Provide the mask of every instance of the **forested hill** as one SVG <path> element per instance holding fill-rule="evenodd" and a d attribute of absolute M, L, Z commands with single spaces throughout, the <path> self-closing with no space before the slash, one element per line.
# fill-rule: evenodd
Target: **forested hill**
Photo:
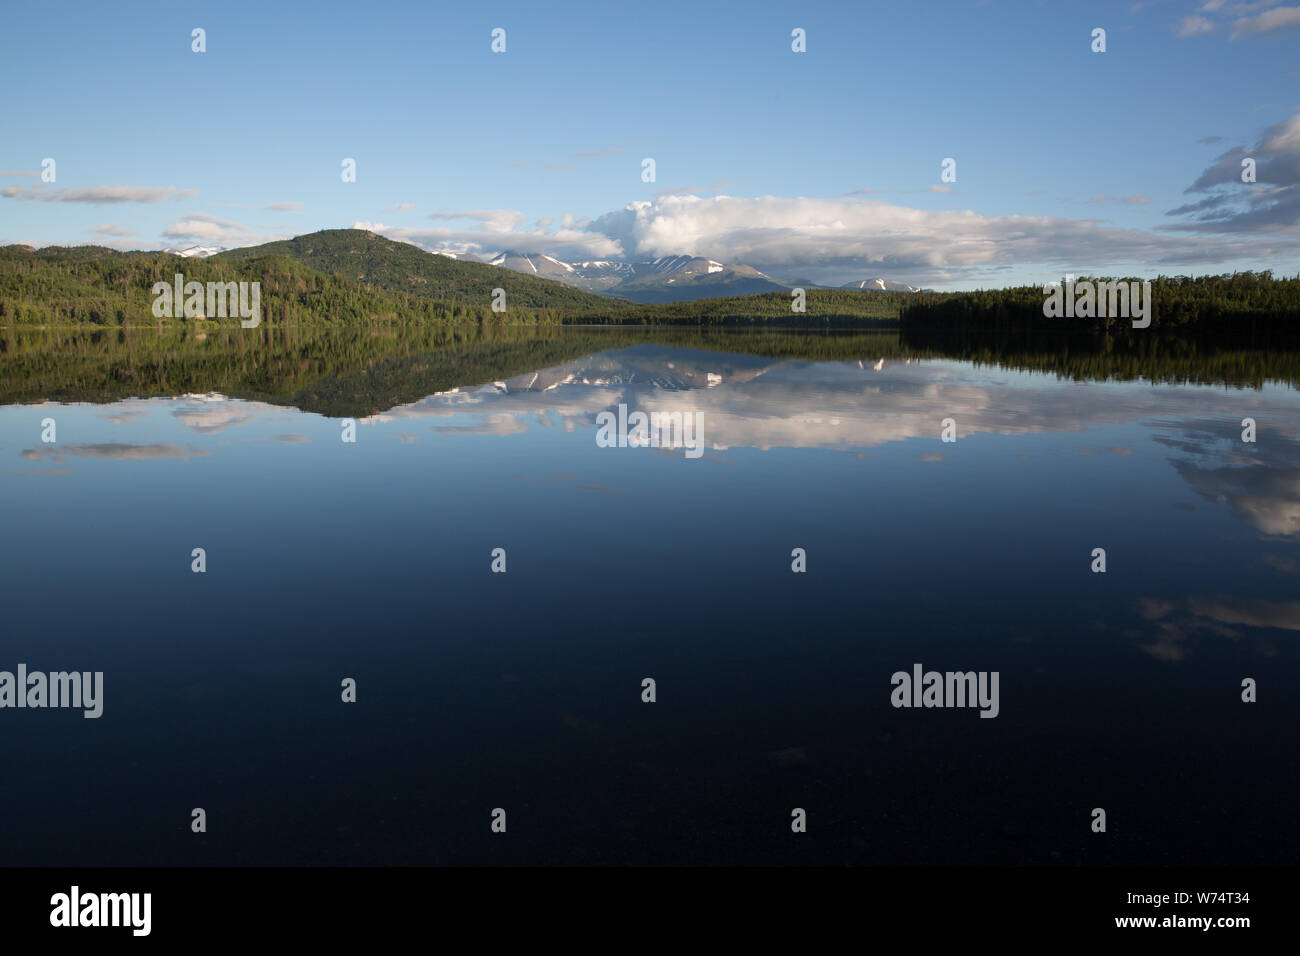
<path fill-rule="evenodd" d="M 260 282 L 260 321 L 334 324 L 368 320 L 446 323 L 494 318 L 488 295 L 477 305 L 447 302 L 398 291 L 387 291 L 336 275 L 325 274 L 285 255 L 261 255 L 223 261 L 199 258 L 184 259 L 167 253 L 125 253 L 101 247 L 49 247 L 37 251 L 25 246 L 0 246 L 0 326 L 145 326 L 166 323 L 238 325 L 238 318 L 207 320 L 154 317 L 152 288 L 157 281 L 172 284 L 178 272 L 189 282 Z M 559 322 L 558 314 L 511 305 L 510 322 Z"/>
<path fill-rule="evenodd" d="M 379 289 L 408 293 L 442 301 L 474 306 L 490 306 L 494 288 L 504 288 L 508 308 L 595 312 L 616 311 L 620 302 L 554 281 L 527 276 L 502 267 L 475 262 L 465 262 L 425 251 L 411 244 L 391 240 L 363 230 L 339 229 L 318 231 L 291 239 L 227 251 L 210 258 L 212 262 L 239 261 L 269 255 L 284 255 L 327 275 L 338 275 Z"/>
<path fill-rule="evenodd" d="M 364 320 L 448 324 L 489 321 L 495 324 L 562 324 L 763 325 L 797 327 L 853 327 L 895 323 L 903 294 L 808 289 L 806 313 L 792 313 L 790 294 L 779 293 L 647 306 L 603 297 L 553 281 L 538 279 L 482 263 L 463 263 L 358 230 L 335 230 L 201 258 L 185 258 L 162 252 L 121 252 L 98 246 L 32 248 L 16 245 L 0 247 L 0 326 L 81 326 L 138 327 L 167 323 L 236 325 L 235 319 L 157 319 L 153 314 L 153 285 L 159 281 L 172 284 L 177 273 L 196 282 L 261 282 L 261 321 L 272 323 L 335 324 Z M 506 313 L 492 311 L 493 289 L 506 289 Z"/>
<path fill-rule="evenodd" d="M 1156 278 L 1151 285 L 1151 329 L 1134 331 L 1128 318 L 1100 317 L 1052 318 L 1044 315 L 1044 290 L 1035 286 L 961 293 L 914 293 L 827 289 L 807 289 L 805 312 L 792 312 L 792 296 L 785 292 L 648 305 L 607 298 L 560 283 L 481 263 L 462 262 L 360 230 L 328 230 L 292 239 L 227 252 L 207 258 L 185 258 L 162 252 L 121 252 L 102 247 L 0 247 L 0 326 L 149 326 L 170 322 L 207 326 L 238 324 L 238 318 L 155 318 L 153 286 L 182 274 L 188 283 L 260 282 L 261 321 L 272 323 L 333 324 L 366 321 L 452 325 L 487 322 L 499 325 L 617 324 L 847 328 L 902 326 L 915 343 L 925 344 L 916 336 L 999 335 L 1066 331 L 1129 337 L 1172 331 L 1259 344 L 1300 340 L 1300 278 L 1276 278 L 1264 271 L 1221 276 Z M 505 313 L 493 312 L 493 289 L 505 289 Z"/>
<path fill-rule="evenodd" d="M 1150 328 L 1134 331 L 1131 310 L 1127 316 L 1101 315 L 1051 317 L 1044 314 L 1045 292 L 1042 286 L 1025 286 L 960 293 L 938 297 L 915 297 L 901 310 L 901 325 L 911 333 L 1013 333 L 1077 331 L 1100 332 L 1129 337 L 1151 331 L 1184 332 L 1222 336 L 1293 340 L 1300 336 L 1300 277 L 1275 278 L 1270 271 L 1245 271 L 1227 275 L 1158 277 L 1150 282 Z M 1104 280 L 1080 276 L 1075 285 L 1097 289 Z M 1131 288 L 1140 287 L 1143 280 L 1128 278 L 1120 280 Z"/>

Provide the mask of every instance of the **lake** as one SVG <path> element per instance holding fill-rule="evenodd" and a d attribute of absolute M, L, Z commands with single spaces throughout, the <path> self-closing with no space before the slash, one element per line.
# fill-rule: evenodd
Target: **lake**
<path fill-rule="evenodd" d="M 348 340 L 261 328 L 254 334 L 160 340 L 114 333 L 9 339 L 0 359 L 1 670 L 102 672 L 102 714 L 38 706 L 1 708 L 0 838 L 10 865 L 391 864 L 1293 864 L 1300 847 L 1293 818 L 1300 782 L 1295 729 L 1300 720 L 1300 405 L 1294 357 L 1175 350 L 1126 358 L 1088 350 L 978 357 L 905 345 L 895 333 L 851 336 L 580 329 L 456 339 L 392 332 Z M 933 671 L 996 675 L 996 706 L 927 706 L 894 678 Z M 656 447 L 638 443 L 636 411 L 665 426 Z M 794 809 L 806 811 L 806 833 L 791 832 Z M 206 833 L 192 832 L 193 809 L 206 811 Z"/>

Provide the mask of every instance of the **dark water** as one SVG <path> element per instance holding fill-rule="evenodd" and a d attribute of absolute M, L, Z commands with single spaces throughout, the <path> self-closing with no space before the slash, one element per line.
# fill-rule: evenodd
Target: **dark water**
<path fill-rule="evenodd" d="M 103 671 L 103 716 L 67 709 L 0 709 L 0 842 L 7 864 L 842 863 L 1219 864 L 1294 863 L 1300 672 L 1300 396 L 1288 383 L 1178 384 L 1081 378 L 901 353 L 819 361 L 624 339 L 494 381 L 469 365 L 433 395 L 380 384 L 430 375 L 428 357 L 388 356 L 240 400 L 220 392 L 90 403 L 0 406 L 0 669 Z M 977 708 L 893 708 L 891 674 L 923 669 L 999 673 L 998 716 L 982 719 Z M 599 446 L 595 416 L 623 404 L 631 410 L 698 412 L 704 449 Z M 356 405 L 356 443 L 343 442 L 341 420 L 319 412 Z M 131 375 L 90 370 L 76 388 L 101 389 Z M 807 833 L 791 833 L 792 809 L 807 810 Z M 206 809 L 207 833 L 190 832 L 194 807 Z M 507 833 L 490 831 L 492 809 L 506 809 Z M 506 549 L 507 573 L 491 572 L 493 548 Z M 1242 702 L 1242 679 L 1257 680 L 1258 702 Z M 793 548 L 806 549 L 807 572 L 791 572 Z M 1091 832 L 1093 808 L 1106 809 L 1106 833 Z M 192 549 L 206 550 L 206 573 L 191 572 Z M 1107 572 L 1092 573 L 1093 548 L 1105 548 Z M 1241 441 L 1245 417 L 1257 421 L 1257 442 Z M 343 679 L 356 680 L 357 702 L 341 701 Z M 56 420 L 57 442 L 41 442 L 45 418 Z M 957 442 L 940 440 L 943 419 L 954 419 Z M 656 681 L 656 702 L 641 701 L 645 677 Z"/>

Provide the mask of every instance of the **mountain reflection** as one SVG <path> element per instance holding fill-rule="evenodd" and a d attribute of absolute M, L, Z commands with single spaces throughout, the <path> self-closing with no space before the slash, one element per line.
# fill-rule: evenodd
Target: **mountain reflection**
<path fill-rule="evenodd" d="M 785 359 L 649 344 L 605 350 L 487 383 L 452 387 L 357 419 L 362 435 L 387 435 L 409 445 L 420 437 L 511 436 L 557 428 L 567 433 L 596 428 L 597 414 L 622 406 L 649 414 L 698 413 L 706 449 L 717 455 L 730 449 L 818 449 L 856 453 L 914 442 L 905 453 L 941 467 L 956 446 L 939 442 L 942 420 L 953 418 L 960 442 L 976 442 L 992 436 L 1073 435 L 1071 454 L 1132 456 L 1133 447 L 1087 443 L 1088 432 L 1107 426 L 1129 426 L 1145 434 L 1197 496 L 1210 503 L 1226 503 L 1234 517 L 1265 535 L 1294 539 L 1300 532 L 1300 445 L 1293 436 L 1300 405 L 1295 389 L 1274 383 L 1253 389 L 1225 389 L 1208 386 L 1081 382 L 1058 376 L 943 359 L 903 357 L 844 361 Z M 114 440 L 95 443 L 25 447 L 19 452 L 25 460 L 63 462 L 70 458 L 169 459 L 208 454 L 221 446 L 203 438 L 234 438 L 264 423 L 275 423 L 275 432 L 264 437 L 285 444 L 308 444 L 312 435 L 288 421 L 315 417 L 284 406 L 208 392 L 165 399 L 132 399 L 105 406 L 97 418 Z M 198 444 L 121 441 L 122 432 L 153 433 L 158 415 L 171 416 Z M 1241 442 L 1241 420 L 1248 416 L 1258 422 L 1258 441 Z M 1008 457 L 1008 468 L 1036 450 L 1031 443 Z"/>
<path fill-rule="evenodd" d="M 771 811 L 813 798 L 826 819 L 861 817 L 872 860 L 937 862 L 1047 862 L 1000 828 L 1038 806 L 1037 832 L 1104 802 L 1097 781 L 1119 780 L 1147 795 L 1149 838 L 1114 845 L 1113 863 L 1150 866 L 1152 846 L 1216 862 L 1292 862 L 1294 744 L 1276 730 L 1300 717 L 1288 688 L 1300 678 L 1300 399 L 1284 356 L 1179 352 L 1142 358 L 1040 351 L 967 358 L 901 346 L 896 336 L 520 333 L 435 341 L 342 330 L 333 338 L 210 336 L 201 342 L 75 340 L 64 353 L 17 347 L 0 358 L 0 524 L 9 660 L 104 670 L 120 689 L 99 728 L 117 735 L 86 779 L 145 774 L 177 782 L 143 810 L 103 858 L 123 862 L 191 859 L 189 832 L 155 822 L 190 804 L 196 781 L 249 819 L 264 819 L 266 793 L 284 795 L 274 819 L 301 819 L 303 781 L 355 820 L 386 817 L 419 780 L 399 847 L 426 832 L 429 806 L 533 806 L 535 781 L 554 780 L 546 820 L 606 803 L 628 818 L 628 859 L 653 863 L 705 787 L 720 786 L 716 820 L 753 798 L 765 807 L 742 832 L 763 833 Z M 894 710 L 890 674 L 915 665 L 1001 674 L 1000 716 Z M 100 815 L 49 811 L 49 785 L 8 808 L 27 859 L 70 858 L 105 839 Z M 601 444 L 599 415 L 694 415 L 701 452 Z M 80 752 L 79 723 L 29 718 L 15 739 L 23 765 L 52 772 L 48 754 Z M 225 850 L 228 863 L 352 859 L 321 844 L 312 819 L 309 840 L 284 857 L 269 833 L 264 857 Z M 319 728 L 330 727 L 358 774 L 323 774 Z M 933 844 L 934 827 L 969 818 L 993 822 L 978 846 L 963 828 Z M 358 675 L 363 709 L 339 708 L 338 681 Z M 1216 852 L 1186 840 L 1209 820 L 1223 820 Z M 1092 835 L 1075 820 L 1059 844 L 1064 861 Z M 645 675 L 659 679 L 663 704 L 647 710 L 638 696 Z M 1259 707 L 1242 702 L 1245 680 L 1258 681 Z M 793 548 L 807 555 L 807 573 L 792 573 Z M 597 788 L 575 804 L 573 779 Z M 1092 571 L 1094 549 L 1105 549 L 1106 573 Z M 647 850 L 645 827 L 668 818 Z M 510 573 L 489 570 L 498 547 Z M 979 812 L 953 814 L 981 793 Z M 138 787 L 115 789 L 135 806 Z"/>

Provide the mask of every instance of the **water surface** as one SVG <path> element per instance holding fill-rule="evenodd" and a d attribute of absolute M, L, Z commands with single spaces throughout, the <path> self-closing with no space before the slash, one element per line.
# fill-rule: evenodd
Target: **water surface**
<path fill-rule="evenodd" d="M 1300 397 L 1285 376 L 1113 378 L 957 360 L 863 340 L 831 360 L 792 358 L 776 336 L 768 344 L 585 332 L 438 354 L 412 349 L 322 363 L 319 352 L 205 352 L 195 344 L 108 365 L 11 353 L 0 417 L 1 669 L 103 671 L 104 713 L 0 709 L 7 772 L 0 781 L 0 835 L 10 864 L 822 863 L 1241 864 L 1294 862 L 1300 558 Z M 892 708 L 890 676 L 913 667 L 999 672 L 1000 710 Z M 704 450 L 598 446 L 597 415 L 618 408 L 699 414 Z M 808 833 L 790 833 L 792 808 L 807 809 Z M 189 831 L 193 807 L 207 810 L 208 833 Z M 1089 831 L 1094 807 L 1108 811 L 1107 833 Z M 488 828 L 495 807 L 507 809 L 507 834 Z M 791 573 L 792 549 L 806 549 L 807 573 Z M 356 679 L 357 703 L 339 700 L 343 678 Z M 1258 681 L 1258 703 L 1241 702 L 1245 677 Z M 207 573 L 191 573 L 192 549 L 206 550 Z M 507 551 L 507 573 L 490 572 L 494 548 Z M 1091 572 L 1093 548 L 1106 549 L 1107 573 Z M 657 702 L 641 702 L 643 678 L 656 680 Z M 55 419 L 58 441 L 42 443 L 42 420 Z M 1241 441 L 1245 417 L 1256 420 L 1257 442 Z M 354 417 L 356 442 L 342 441 L 344 417 Z M 953 419 L 957 441 L 942 442 L 943 419 Z"/>

